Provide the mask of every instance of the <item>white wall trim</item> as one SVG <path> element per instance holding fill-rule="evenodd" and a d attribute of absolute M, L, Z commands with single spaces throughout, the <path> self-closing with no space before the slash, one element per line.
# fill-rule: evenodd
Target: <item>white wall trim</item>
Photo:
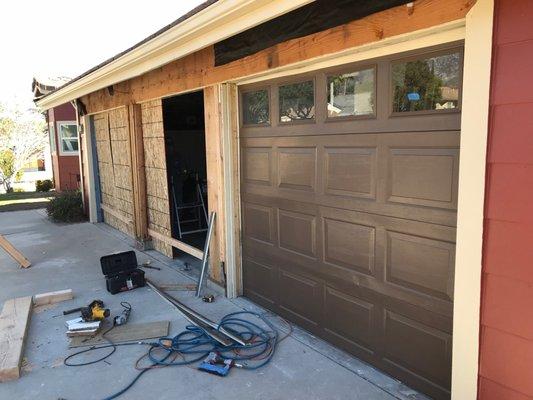
<path fill-rule="evenodd" d="M 478 0 L 466 17 L 462 110 L 457 233 L 454 297 L 452 376 L 452 400 L 473 400 L 477 399 L 478 385 L 480 314 L 484 203 L 485 193 L 486 154 L 488 130 L 492 51 L 493 20 L 494 0 Z"/>
<path fill-rule="evenodd" d="M 96 198 L 96 189 L 95 182 L 96 172 L 94 169 L 94 158 L 92 142 L 93 135 L 91 123 L 91 116 L 86 115 L 82 117 L 84 130 L 81 137 L 84 142 L 84 147 L 85 151 L 83 152 L 84 162 L 87 167 L 87 176 L 83 176 L 83 181 L 87 180 L 89 220 L 92 223 L 98 223 L 98 209 L 99 205 Z"/>
<path fill-rule="evenodd" d="M 223 0 L 215 3 L 145 43 L 135 48 L 108 64 L 91 72 L 72 83 L 44 97 L 37 102 L 38 107 L 43 110 L 54 107 L 119 82 L 127 80 L 186 56 L 222 40 L 242 32 L 252 27 L 310 3 L 315 0 Z"/>

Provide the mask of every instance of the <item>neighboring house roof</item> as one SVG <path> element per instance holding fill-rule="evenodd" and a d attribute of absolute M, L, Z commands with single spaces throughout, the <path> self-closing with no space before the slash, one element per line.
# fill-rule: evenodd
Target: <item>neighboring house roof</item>
<path fill-rule="evenodd" d="M 63 76 L 56 77 L 33 77 L 32 86 L 32 91 L 34 95 L 34 101 L 36 101 L 69 82 L 71 78 Z"/>

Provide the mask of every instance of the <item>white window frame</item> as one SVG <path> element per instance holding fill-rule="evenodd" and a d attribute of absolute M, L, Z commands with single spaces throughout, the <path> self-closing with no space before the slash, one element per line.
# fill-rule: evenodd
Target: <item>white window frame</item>
<path fill-rule="evenodd" d="M 59 121 L 61 122 L 57 122 L 57 129 L 58 133 L 57 137 L 58 141 L 58 146 L 59 154 L 63 156 L 78 156 L 79 154 L 79 134 L 77 135 L 78 145 L 78 150 L 76 151 L 67 151 L 63 150 L 63 144 L 62 146 L 63 140 L 62 135 L 61 126 L 72 125 L 76 126 L 76 131 L 78 130 L 77 123 L 76 121 Z"/>
<path fill-rule="evenodd" d="M 55 122 L 54 121 L 50 122 L 49 121 L 48 131 L 49 135 L 50 153 L 52 154 L 56 154 L 57 152 L 57 145 L 55 127 Z"/>

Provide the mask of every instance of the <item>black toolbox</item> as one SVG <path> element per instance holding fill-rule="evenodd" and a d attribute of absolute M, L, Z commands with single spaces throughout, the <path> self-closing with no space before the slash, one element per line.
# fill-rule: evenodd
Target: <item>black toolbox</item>
<path fill-rule="evenodd" d="M 115 294 L 124 291 L 132 290 L 136 288 L 145 286 L 145 275 L 144 271 L 138 268 L 136 253 L 132 251 L 125 252 L 107 255 L 100 258 L 101 268 L 106 280 L 106 288 L 111 294 Z"/>

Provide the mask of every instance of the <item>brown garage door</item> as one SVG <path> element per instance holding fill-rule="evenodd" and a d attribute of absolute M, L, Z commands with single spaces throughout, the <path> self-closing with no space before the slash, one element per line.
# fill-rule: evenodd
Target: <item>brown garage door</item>
<path fill-rule="evenodd" d="M 461 48 L 451 48 L 419 52 L 316 72 L 312 74 L 240 87 L 244 294 L 248 297 L 436 398 L 449 398 L 451 367 L 452 321 L 460 115 Z"/>

